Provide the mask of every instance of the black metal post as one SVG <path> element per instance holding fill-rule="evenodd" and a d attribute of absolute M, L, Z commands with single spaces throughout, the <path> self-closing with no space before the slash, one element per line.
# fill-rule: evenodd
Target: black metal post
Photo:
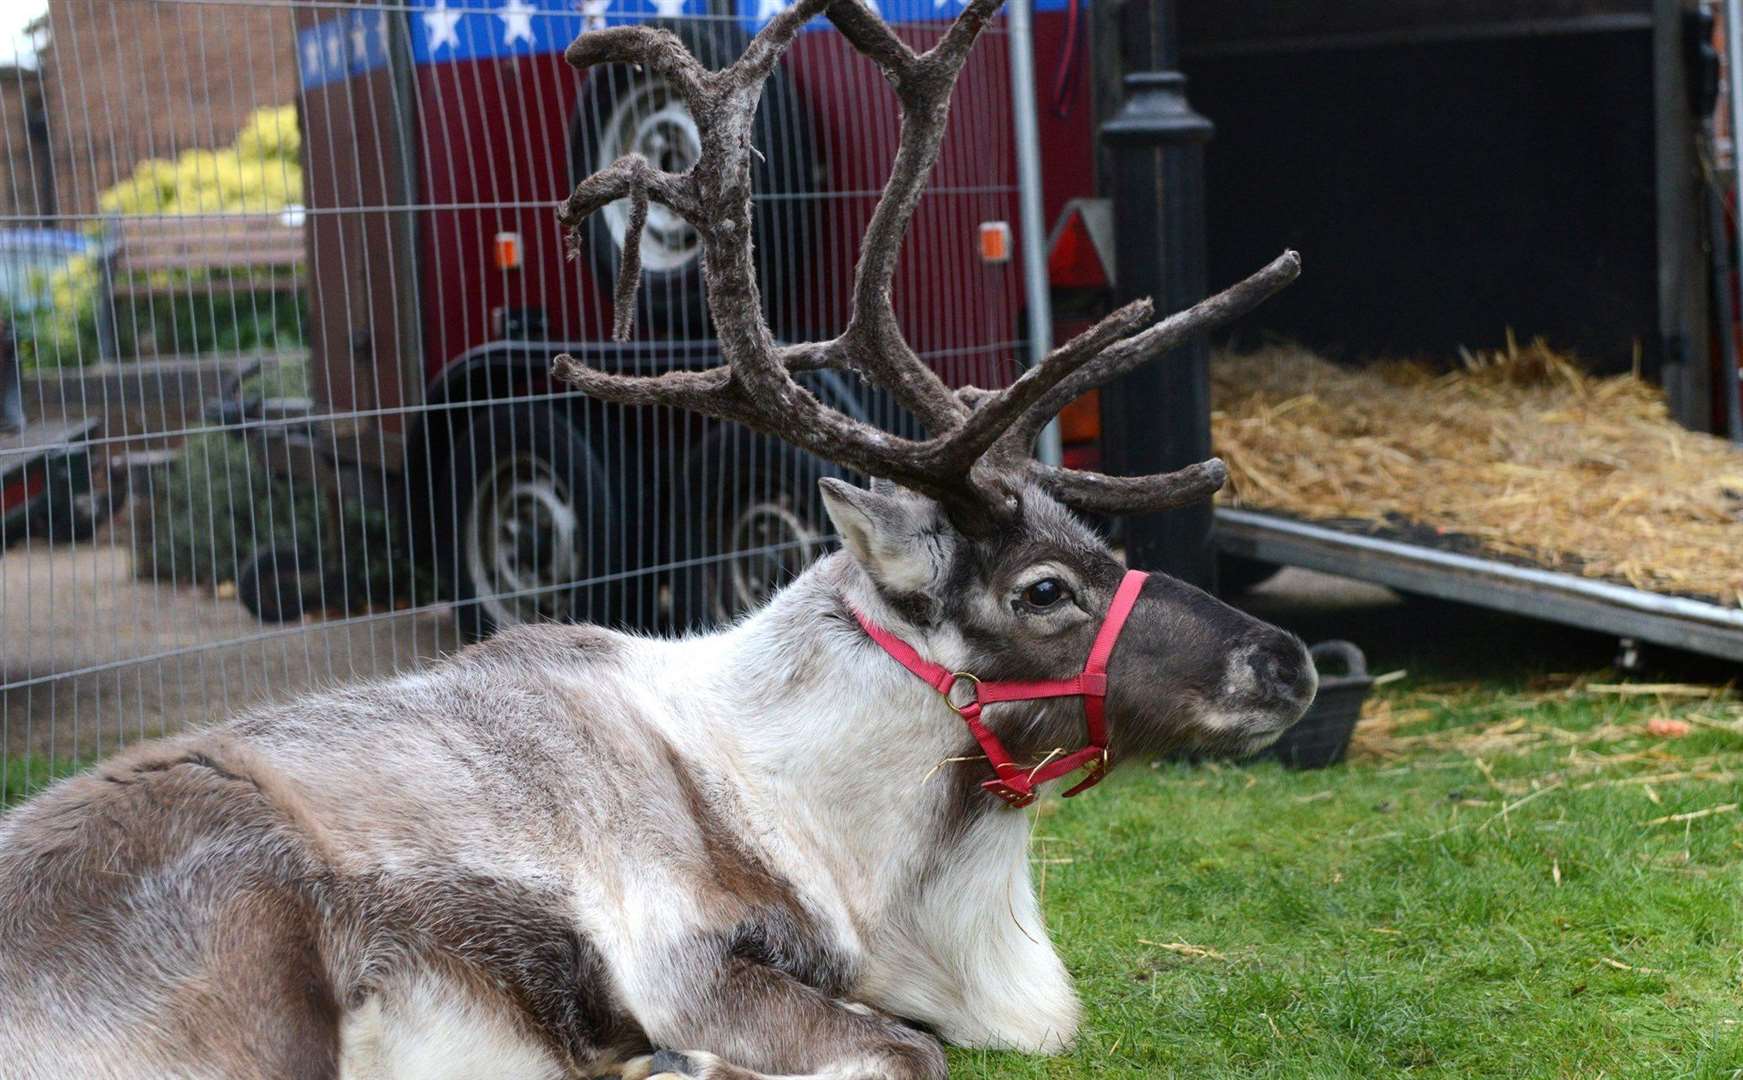
<path fill-rule="evenodd" d="M 25 419 L 22 406 L 21 368 L 14 346 L 10 341 L 0 341 L 0 435 L 24 431 Z M 0 332 L 11 338 L 11 329 L 0 321 Z"/>
<path fill-rule="evenodd" d="M 1205 296 L 1204 147 L 1215 127 L 1188 104 L 1184 76 L 1171 69 L 1175 48 L 1170 0 L 1153 0 L 1147 5 L 1134 5 L 1134 16 L 1142 21 L 1126 50 L 1125 100 L 1118 112 L 1101 127 L 1101 138 L 1112 155 L 1112 192 L 1116 230 L 1116 286 L 1120 302 L 1150 295 L 1163 315 L 1189 306 Z M 1210 456 L 1208 344 L 1200 338 L 1104 389 L 1101 395 L 1103 466 L 1112 473 L 1134 475 L 1170 471 Z M 1207 505 L 1156 515 L 1133 516 L 1126 523 L 1127 562 L 1134 567 L 1160 570 L 1207 589 L 1214 589 L 1216 559 L 1211 540 L 1212 512 Z M 1142 65 L 1160 70 L 1133 70 Z"/>

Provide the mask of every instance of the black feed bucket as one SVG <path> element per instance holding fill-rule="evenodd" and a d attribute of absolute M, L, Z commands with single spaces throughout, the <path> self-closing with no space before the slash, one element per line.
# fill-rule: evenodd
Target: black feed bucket
<path fill-rule="evenodd" d="M 1257 758 L 1276 758 L 1288 767 L 1302 769 L 1322 768 L 1343 761 L 1366 698 L 1375 680 L 1367 672 L 1364 654 L 1358 647 L 1346 641 L 1332 640 L 1313 645 L 1310 652 L 1320 675 L 1319 689 L 1312 705 L 1303 718 Z M 1343 667 L 1345 674 L 1328 674 L 1327 667 Z"/>

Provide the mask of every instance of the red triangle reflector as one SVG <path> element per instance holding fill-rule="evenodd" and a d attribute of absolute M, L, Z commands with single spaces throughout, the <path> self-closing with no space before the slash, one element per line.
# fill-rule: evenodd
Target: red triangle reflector
<path fill-rule="evenodd" d="M 1084 216 L 1080 210 L 1072 210 L 1056 231 L 1048 259 L 1048 273 L 1050 284 L 1056 288 L 1104 289 L 1110 286 L 1110 280 Z"/>

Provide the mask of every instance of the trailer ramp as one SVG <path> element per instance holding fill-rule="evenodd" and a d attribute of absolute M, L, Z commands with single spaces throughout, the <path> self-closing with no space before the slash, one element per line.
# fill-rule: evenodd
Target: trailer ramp
<path fill-rule="evenodd" d="M 1311 569 L 1385 585 L 1396 589 L 1538 618 L 1743 663 L 1743 609 L 1557 572 L 1370 536 L 1251 510 L 1218 508 L 1214 519 L 1217 548 L 1231 555 Z"/>

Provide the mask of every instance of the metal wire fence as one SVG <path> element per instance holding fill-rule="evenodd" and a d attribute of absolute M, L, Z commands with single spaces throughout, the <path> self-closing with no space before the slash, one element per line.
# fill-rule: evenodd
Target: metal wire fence
<path fill-rule="evenodd" d="M 571 617 L 668 633 L 713 624 L 758 603 L 827 547 L 814 482 L 831 467 L 748 432 L 662 409 L 612 409 L 552 386 L 545 372 L 558 351 L 646 372 L 715 363 L 692 229 L 656 206 L 645 224 L 637 342 L 610 343 L 611 297 L 627 215 L 612 207 L 589 223 L 577 257 L 568 260 L 553 208 L 579 177 L 631 150 L 680 170 L 699 152 L 694 123 L 658 79 L 644 70 L 570 70 L 560 51 L 586 25 L 658 19 L 713 65 L 729 61 L 776 5 L 760 0 L 729 9 L 711 0 L 419 0 L 397 4 L 300 0 L 52 0 L 12 66 L 0 69 L 0 319 L 0 481 L 6 523 L 0 589 L 0 800 L 14 798 L 75 763 L 308 686 L 408 670 L 506 625 Z M 768 88 L 758 123 L 757 240 L 769 320 L 792 340 L 841 329 L 857 245 L 897 146 L 897 105 L 876 69 L 822 24 L 803 33 Z M 912 228 L 896 289 L 909 340 L 953 382 L 1000 385 L 1013 375 L 1025 333 L 1018 262 L 1006 251 L 1019 197 L 1005 28 L 992 27 L 963 76 L 946 150 Z M 889 0 L 882 11 L 917 45 L 937 35 L 955 0 Z M 904 420 L 854 380 L 825 373 L 811 386 L 836 406 L 894 425 Z"/>

